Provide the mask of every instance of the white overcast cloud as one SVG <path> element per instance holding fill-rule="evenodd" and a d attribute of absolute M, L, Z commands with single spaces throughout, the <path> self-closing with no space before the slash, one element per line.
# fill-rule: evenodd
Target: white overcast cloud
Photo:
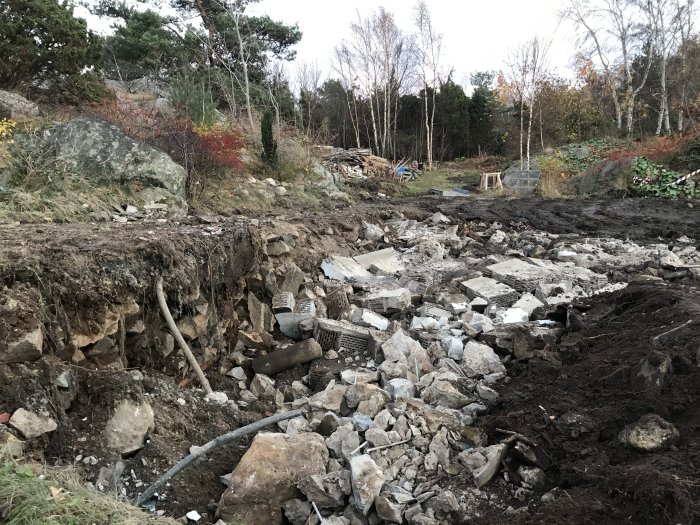
<path fill-rule="evenodd" d="M 479 71 L 503 69 L 510 50 L 526 40 L 536 35 L 553 41 L 549 54 L 549 62 L 554 72 L 562 76 L 572 77 L 571 60 L 576 51 L 572 28 L 569 23 L 559 23 L 558 12 L 564 5 L 564 0 L 428 0 L 435 28 L 444 36 L 444 68 L 454 70 L 453 80 L 463 85 L 469 74 Z M 248 9 L 251 14 L 265 14 L 289 24 L 297 23 L 303 34 L 302 40 L 296 47 L 298 60 L 317 62 L 323 70 L 330 73 L 330 62 L 334 46 L 349 35 L 349 25 L 359 14 L 366 16 L 381 6 L 394 13 L 397 25 L 409 34 L 413 32 L 413 2 L 409 0 L 386 0 L 379 2 L 372 0 L 262 0 Z M 88 15 L 84 8 L 77 8 L 76 14 L 88 19 L 89 26 L 103 34 L 109 25 Z M 293 72 L 294 64 L 288 67 Z"/>

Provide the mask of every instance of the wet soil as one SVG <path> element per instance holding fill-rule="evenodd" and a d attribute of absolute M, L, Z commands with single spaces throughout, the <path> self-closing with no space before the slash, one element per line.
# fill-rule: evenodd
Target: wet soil
<path fill-rule="evenodd" d="M 570 332 L 563 338 L 558 352 L 549 361 L 535 360 L 510 367 L 511 382 L 498 388 L 501 395 L 498 406 L 479 422 L 493 440 L 504 437 L 495 429 L 505 429 L 521 433 L 543 446 L 554 465 L 548 471 L 548 484 L 540 489 L 540 494 L 556 487 L 563 489 L 555 501 L 546 505 L 533 505 L 517 515 L 490 514 L 482 523 L 587 523 L 697 523 L 700 519 L 700 349 L 700 290 L 696 287 L 653 285 L 631 285 L 625 290 L 581 306 L 583 324 L 580 330 Z M 617 437 L 622 428 L 649 413 L 655 413 L 675 425 L 680 432 L 681 440 L 669 450 L 650 453 L 636 452 L 621 444 Z M 672 369 L 650 385 L 639 375 L 642 359 L 670 358 Z M 685 327 L 655 343 L 654 338 L 680 325 Z"/>
<path fill-rule="evenodd" d="M 556 234 L 571 233 L 594 236 L 606 236 L 625 239 L 640 240 L 659 238 L 670 239 L 684 235 L 694 238 L 700 238 L 700 204 L 683 201 L 634 198 L 578 199 L 564 200 L 547 200 L 536 198 L 521 199 L 505 199 L 453 200 L 436 205 L 443 213 L 458 217 L 463 220 L 504 221 L 510 222 L 517 221 L 526 223 L 535 228 Z"/>

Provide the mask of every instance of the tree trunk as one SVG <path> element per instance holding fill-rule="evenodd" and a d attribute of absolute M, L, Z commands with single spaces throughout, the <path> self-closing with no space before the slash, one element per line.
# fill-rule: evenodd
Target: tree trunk
<path fill-rule="evenodd" d="M 374 141 L 374 153 L 378 153 L 379 144 L 378 135 L 377 124 L 375 114 L 374 104 L 371 93 L 369 97 L 370 107 L 370 112 L 372 128 Z"/>
<path fill-rule="evenodd" d="M 233 13 L 233 19 L 239 46 L 239 52 L 243 70 L 244 80 L 244 93 L 249 124 L 251 132 L 254 132 L 254 126 L 250 95 L 250 85 L 248 69 L 248 64 L 245 52 L 245 46 L 240 31 L 240 13 Z"/>
<path fill-rule="evenodd" d="M 520 169 L 522 170 L 524 167 L 524 154 L 523 150 L 524 128 L 524 97 L 521 93 L 520 104 L 520 138 L 519 142 L 520 152 Z"/>
<path fill-rule="evenodd" d="M 528 127 L 527 134 L 527 150 L 526 148 L 527 154 L 527 170 L 530 170 L 531 163 L 530 154 L 530 150 L 532 129 L 533 111 L 534 103 L 534 99 L 530 99 L 529 110 Z"/>
<path fill-rule="evenodd" d="M 540 98 L 539 105 L 539 120 L 540 136 L 542 153 L 544 153 L 545 148 L 543 134 L 543 124 L 542 109 L 541 100 Z"/>

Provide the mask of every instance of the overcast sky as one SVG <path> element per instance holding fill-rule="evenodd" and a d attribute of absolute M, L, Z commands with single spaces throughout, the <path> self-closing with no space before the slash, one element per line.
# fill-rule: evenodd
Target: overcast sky
<path fill-rule="evenodd" d="M 461 84 L 464 78 L 476 71 L 503 69 L 509 50 L 535 35 L 555 39 L 550 51 L 550 62 L 560 75 L 570 76 L 570 61 L 576 50 L 569 25 L 559 27 L 557 12 L 564 2 L 560 0 L 434 0 L 427 2 L 432 14 L 434 27 L 444 36 L 444 65 L 455 69 L 454 81 Z M 359 13 L 365 17 L 381 5 L 394 14 L 399 27 L 409 33 L 414 32 L 412 0 L 345 0 L 341 1 L 307 0 L 264 0 L 251 8 L 251 12 L 264 13 L 288 23 L 298 23 L 303 33 L 303 39 L 297 47 L 299 60 L 317 61 L 327 70 L 334 46 L 349 34 L 349 26 Z"/>
<path fill-rule="evenodd" d="M 447 69 L 454 69 L 453 81 L 463 85 L 470 74 L 477 71 L 503 69 L 509 50 L 535 35 L 553 39 L 549 61 L 555 72 L 563 76 L 572 76 L 570 61 L 576 50 L 569 25 L 559 26 L 557 12 L 562 6 L 564 0 L 428 0 L 435 28 L 444 36 L 444 64 Z M 253 14 L 265 14 L 289 24 L 298 23 L 303 33 L 302 41 L 296 46 L 298 59 L 309 62 L 317 61 L 322 70 L 330 72 L 330 61 L 334 46 L 348 36 L 350 23 L 360 14 L 365 17 L 381 5 L 394 14 L 398 25 L 408 33 L 413 33 L 413 0 L 340 0 L 262 0 L 248 10 Z M 103 33 L 107 25 L 87 16 L 90 27 Z M 79 8 L 75 14 L 85 17 L 87 12 Z M 290 73 L 295 68 L 291 64 Z"/>

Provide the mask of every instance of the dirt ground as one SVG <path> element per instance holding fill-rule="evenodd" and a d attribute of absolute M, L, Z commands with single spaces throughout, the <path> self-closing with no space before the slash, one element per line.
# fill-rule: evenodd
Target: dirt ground
<path fill-rule="evenodd" d="M 503 479 L 494 488 L 515 512 L 505 514 L 484 504 L 464 523 L 503 524 L 575 523 L 598 524 L 647 523 L 700 523 L 700 290 L 695 286 L 660 283 L 639 285 L 576 306 L 581 322 L 564 336 L 560 350 L 548 360 L 536 360 L 509 366 L 510 381 L 498 386 L 499 404 L 478 421 L 493 442 L 502 437 L 497 428 L 521 433 L 542 446 L 552 461 L 542 494 L 558 486 L 561 494 L 548 505 L 517 500 Z M 184 295 L 194 279 L 210 292 L 219 286 L 234 294 L 239 279 L 257 266 L 249 259 L 260 256 L 258 243 L 246 227 L 191 218 L 182 224 L 0 225 L 0 285 L 55 283 L 42 301 L 72 291 L 81 304 L 117 298 L 99 289 L 100 280 L 122 280 L 124 289 L 149 295 L 156 270 L 163 270 Z M 683 234 L 700 240 L 700 210 L 682 202 L 630 199 L 545 201 L 536 199 L 488 200 L 446 200 L 422 197 L 375 199 L 341 210 L 313 212 L 285 210 L 279 218 L 306 226 L 308 247 L 298 247 L 298 265 L 305 270 L 319 263 L 322 252 L 347 253 L 355 249 L 356 235 L 362 220 L 388 219 L 399 214 L 420 220 L 439 210 L 460 220 L 496 221 L 554 232 L 672 242 Z M 132 473 L 126 496 L 132 497 L 185 455 L 192 444 L 200 445 L 222 433 L 269 414 L 269 407 L 255 404 L 245 412 L 205 403 L 191 388 L 179 388 L 163 367 L 119 372 L 73 368 L 81 385 L 66 415 L 65 430 L 54 433 L 42 442 L 47 461 L 75 463 L 78 456 L 97 455 L 98 466 L 77 462 L 94 483 L 101 468 L 112 461 L 94 428 L 100 428 L 117 398 L 149 399 L 156 414 L 156 432 L 136 456 L 124 459 L 125 473 Z M 210 456 L 174 479 L 159 507 L 176 518 L 195 508 L 213 510 L 223 489 L 218 477 L 229 473 L 249 444 L 243 440 Z M 60 371 L 58 360 L 44 359 L 35 366 L 0 365 L 0 413 L 40 393 L 58 404 L 63 402 L 52 383 Z M 682 440 L 668 451 L 646 454 L 630 451 L 616 440 L 621 428 L 651 411 L 677 426 Z M 658 358 L 668 356 L 673 366 L 656 387 L 645 384 L 637 377 L 641 360 Z M 213 373 L 212 386 L 235 398 L 237 387 L 232 379 Z M 689 321 L 685 328 L 655 344 L 653 338 Z M 144 262 L 136 266 L 124 264 L 133 258 Z M 223 227 L 223 237 L 209 235 Z M 272 219 L 275 215 L 266 212 L 260 219 Z"/>
<path fill-rule="evenodd" d="M 490 516 L 482 523 L 534 524 L 539 523 L 697 523 L 700 518 L 700 369 L 697 362 L 700 349 L 700 292 L 696 287 L 655 285 L 634 285 L 595 302 L 579 305 L 583 321 L 582 329 L 569 332 L 562 340 L 559 354 L 549 361 L 535 360 L 509 368 L 511 381 L 498 389 L 501 395 L 498 407 L 480 421 L 483 427 L 493 438 L 499 437 L 498 428 L 512 430 L 529 437 L 545 448 L 554 465 L 548 472 L 549 480 L 542 493 L 559 486 L 565 492 L 550 505 L 530 507 L 527 511 L 509 518 L 499 514 Z M 617 437 L 622 428 L 647 413 L 655 413 L 676 425 L 682 437 L 680 442 L 668 451 L 652 453 L 635 452 L 620 444 Z M 671 372 L 661 378 L 658 385 L 649 385 L 639 376 L 641 360 L 670 358 Z M 687 327 L 660 343 L 652 343 L 655 337 L 690 321 Z"/>
<path fill-rule="evenodd" d="M 671 239 L 684 235 L 694 238 L 700 238 L 700 204 L 681 201 L 635 198 L 616 198 L 549 200 L 535 198 L 505 199 L 453 200 L 436 206 L 444 213 L 465 220 L 504 221 L 521 221 L 535 228 L 552 233 L 574 233 L 582 235 L 606 236 L 636 240 L 643 240 L 656 238 Z"/>

